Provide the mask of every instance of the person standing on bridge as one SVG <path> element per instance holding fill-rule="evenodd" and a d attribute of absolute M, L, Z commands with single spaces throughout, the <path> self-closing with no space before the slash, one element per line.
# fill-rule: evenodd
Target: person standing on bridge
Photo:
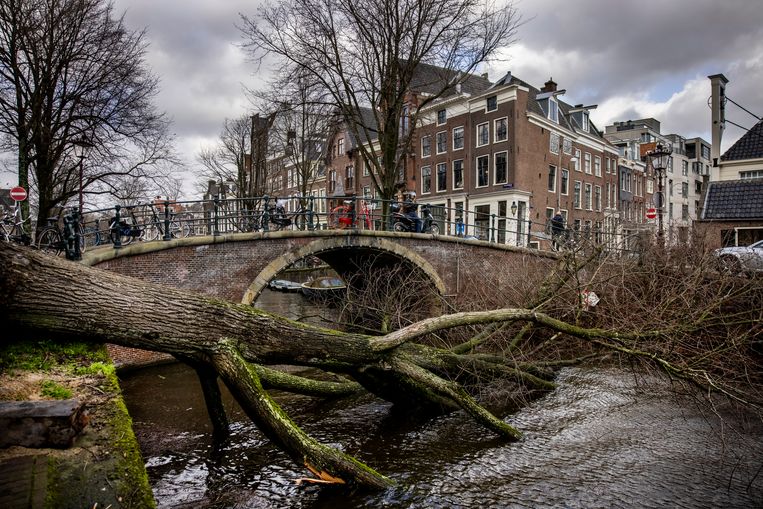
<path fill-rule="evenodd" d="M 560 210 L 557 210 L 555 214 L 551 219 L 550 222 L 552 241 L 552 249 L 557 251 L 561 248 L 562 244 L 562 237 L 564 230 L 564 218 L 562 215 Z"/>

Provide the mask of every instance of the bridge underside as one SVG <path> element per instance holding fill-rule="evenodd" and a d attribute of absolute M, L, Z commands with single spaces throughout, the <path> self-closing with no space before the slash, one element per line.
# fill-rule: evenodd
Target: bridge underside
<path fill-rule="evenodd" d="M 359 289 L 367 285 L 368 275 L 376 271 L 380 271 L 397 280 L 388 282 L 393 286 L 404 284 L 412 279 L 422 282 L 426 281 L 437 294 L 442 295 L 446 293 L 446 286 L 435 269 L 429 262 L 414 252 L 386 239 L 375 239 L 372 243 L 366 238 L 358 238 L 348 243 L 346 238 L 339 242 L 335 239 L 321 239 L 291 250 L 273 261 L 259 273 L 245 294 L 242 303 L 252 304 L 272 279 L 298 261 L 311 256 L 317 257 L 327 264 L 345 280 Z"/>

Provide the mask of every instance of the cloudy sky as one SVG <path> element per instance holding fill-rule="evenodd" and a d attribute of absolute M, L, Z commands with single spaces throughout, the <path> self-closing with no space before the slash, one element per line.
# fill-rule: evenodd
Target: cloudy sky
<path fill-rule="evenodd" d="M 701 136 L 710 141 L 710 111 L 707 105 L 710 89 L 708 75 L 722 72 L 729 80 L 727 95 L 759 116 L 763 115 L 763 9 L 759 0 L 643 0 L 637 3 L 605 0 L 518 0 L 516 5 L 525 21 L 518 32 L 518 42 L 506 50 L 503 60 L 485 69 L 493 80 L 509 71 L 539 88 L 550 76 L 567 91 L 566 102 L 599 105 L 591 116 L 600 128 L 615 121 L 653 116 L 662 122 L 663 133 L 678 133 L 688 137 Z M 266 77 L 267 68 L 256 70 L 237 45 L 242 41 L 236 26 L 240 13 L 256 14 L 257 0 L 115 0 L 117 10 L 126 12 L 127 23 L 134 29 L 145 27 L 150 46 L 147 62 L 162 81 L 157 104 L 173 118 L 178 148 L 190 171 L 198 164 L 194 158 L 202 145 L 214 143 L 224 120 L 250 112 L 250 106 L 243 93 L 243 86 L 255 87 Z M 750 128 L 757 120 L 730 104 L 726 118 Z M 729 125 L 723 144 L 726 149 L 744 131 Z"/>

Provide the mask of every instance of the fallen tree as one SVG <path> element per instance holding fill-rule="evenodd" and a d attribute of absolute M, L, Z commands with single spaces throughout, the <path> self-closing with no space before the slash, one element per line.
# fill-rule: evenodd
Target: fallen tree
<path fill-rule="evenodd" d="M 528 389 L 553 390 L 553 368 L 566 364 L 567 360 L 528 363 L 503 355 L 474 351 L 477 346 L 506 323 L 522 324 L 513 342 L 517 344 L 535 330 L 551 331 L 543 343 L 563 337 L 579 339 L 593 346 L 647 361 L 675 377 L 743 399 L 735 389 L 724 385 L 697 364 L 679 364 L 668 356 L 639 347 L 643 342 L 670 335 L 670 330 L 647 329 L 625 332 L 581 325 L 579 320 L 563 321 L 535 308 L 464 312 L 430 318 L 378 337 L 311 326 L 252 308 L 81 266 L 13 245 L 0 245 L 0 316 L 12 336 L 21 339 L 52 339 L 106 342 L 172 354 L 197 369 L 216 431 L 227 425 L 221 407 L 215 409 L 217 375 L 223 380 L 245 412 L 273 442 L 319 477 L 320 482 L 338 483 L 349 482 L 380 488 L 393 482 L 349 455 L 323 445 L 304 433 L 267 393 L 266 386 L 314 394 L 348 394 L 363 388 L 395 403 L 450 409 L 461 408 L 484 426 L 508 440 L 518 440 L 522 433 L 485 409 L 457 380 L 465 374 L 484 373 L 492 377 L 508 377 Z M 453 347 L 438 348 L 413 341 L 460 326 L 490 325 L 482 332 Z M 334 380 L 320 382 L 280 373 L 265 365 L 286 364 L 315 367 L 342 376 Z M 541 294 L 559 293 L 568 279 L 550 283 Z M 701 325 L 682 323 L 679 328 L 684 334 Z M 750 316 L 735 315 L 734 324 L 744 323 Z"/>

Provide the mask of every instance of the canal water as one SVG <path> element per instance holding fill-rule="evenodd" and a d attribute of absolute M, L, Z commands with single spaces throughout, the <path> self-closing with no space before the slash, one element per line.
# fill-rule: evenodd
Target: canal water
<path fill-rule="evenodd" d="M 710 411 L 690 398 L 675 395 L 667 382 L 621 369 L 566 369 L 560 372 L 558 389 L 505 419 L 526 434 L 520 442 L 507 444 L 460 412 L 429 419 L 397 411 L 389 404 L 366 394 L 333 402 L 276 392 L 276 398 L 302 428 L 321 441 L 357 457 L 398 482 L 397 487 L 381 492 L 366 492 L 295 484 L 306 472 L 268 442 L 226 393 L 226 404 L 232 424 L 231 439 L 220 445 L 214 444 L 199 385 L 192 371 L 179 364 L 148 368 L 125 376 L 122 385 L 159 508 L 317 508 L 372 507 L 447 508 L 560 507 L 607 508 L 615 507 L 746 508 L 763 507 L 763 429 L 760 422 L 721 408 Z M 321 313 L 297 296 L 267 292 L 259 306 L 303 316 Z"/>

